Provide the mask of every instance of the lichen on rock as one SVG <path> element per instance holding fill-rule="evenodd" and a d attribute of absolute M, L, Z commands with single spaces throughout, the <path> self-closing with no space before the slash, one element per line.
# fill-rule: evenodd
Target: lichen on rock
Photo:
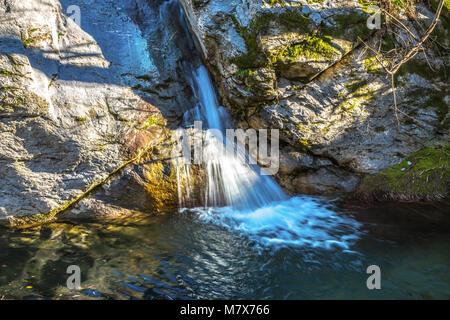
<path fill-rule="evenodd" d="M 238 1 L 215 1 L 214 6 L 207 2 L 199 8 L 191 8 L 188 0 L 181 0 L 196 36 L 204 50 L 203 54 L 216 79 L 223 102 L 233 112 L 236 122 L 243 127 L 280 129 L 281 151 L 282 158 L 293 150 L 312 156 L 315 160 L 326 159 L 332 160 L 325 169 L 314 162 L 307 170 L 298 163 L 298 169 L 281 170 L 277 177 L 286 189 L 294 193 L 314 190 L 312 181 L 322 188 L 314 189 L 319 193 L 342 191 L 350 192 L 356 188 L 361 177 L 378 172 L 400 161 L 424 147 L 425 143 L 448 131 L 449 118 L 448 107 L 448 52 L 442 50 L 446 45 L 446 12 L 432 36 L 436 41 L 425 56 L 422 52 L 404 65 L 394 77 L 398 109 L 394 110 L 391 80 L 373 53 L 364 44 L 390 52 L 403 45 L 403 31 L 391 25 L 380 30 L 368 30 L 367 23 L 369 1 L 255 1 L 249 1 L 244 5 Z M 404 8 L 397 8 L 394 14 L 417 34 L 422 32 L 418 24 L 425 28 L 432 21 L 433 12 L 427 4 L 419 3 L 415 5 L 418 25 L 409 22 Z M 269 78 L 256 82 L 252 80 L 262 70 L 273 70 Z M 338 182 L 339 178 L 352 182 L 344 186 Z"/>

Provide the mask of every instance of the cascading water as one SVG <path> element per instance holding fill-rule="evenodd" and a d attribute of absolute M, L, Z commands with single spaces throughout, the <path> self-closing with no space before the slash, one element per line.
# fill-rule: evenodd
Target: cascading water
<path fill-rule="evenodd" d="M 219 106 L 217 97 L 206 67 L 200 62 L 194 63 L 188 60 L 183 65 L 186 77 L 198 102 L 197 106 L 184 114 L 184 122 L 187 127 L 200 120 L 207 131 L 203 135 L 202 159 L 207 175 L 204 198 L 205 202 L 204 207 L 191 209 L 179 209 L 183 212 L 187 210 L 196 213 L 198 218 L 204 221 L 214 223 L 229 229 L 243 233 L 258 245 L 288 245 L 320 247 L 326 248 L 339 247 L 345 250 L 349 250 L 349 243 L 357 237 L 359 224 L 352 219 L 341 217 L 317 199 L 303 196 L 289 199 L 272 178 L 261 174 L 258 167 L 252 167 L 248 162 L 248 153 L 242 148 L 237 147 L 237 153 L 226 153 L 224 131 L 232 125 L 228 112 L 224 108 Z M 195 46 L 187 26 L 183 11 L 177 0 L 171 0 L 164 3 L 160 12 L 161 18 L 170 12 L 178 14 L 179 21 L 193 49 Z M 181 170 L 185 179 L 186 195 L 189 199 L 191 192 L 189 163 L 181 162 L 177 169 L 178 180 L 181 180 Z M 180 208 L 183 206 L 180 183 L 179 181 Z"/>
<path fill-rule="evenodd" d="M 197 62 L 198 66 L 194 66 L 193 61 L 185 61 L 183 66 L 185 70 L 185 75 L 199 104 L 193 109 L 186 112 L 184 118 L 185 126 L 201 120 L 203 129 L 209 130 L 204 134 L 202 153 L 204 165 L 207 173 L 207 180 L 204 197 L 206 207 L 230 206 L 236 209 L 255 209 L 276 201 L 287 200 L 286 196 L 278 185 L 268 176 L 261 175 L 257 167 L 253 169 L 246 160 L 248 156 L 243 148 L 237 148 L 236 153 L 230 154 L 225 147 L 225 129 L 230 128 L 231 124 L 230 118 L 226 109 L 219 106 L 213 84 L 206 68 L 201 62 Z M 190 47 L 196 48 L 189 31 L 181 8 L 176 0 L 171 0 L 162 4 L 160 11 L 160 20 L 167 14 L 172 6 L 177 6 L 180 10 L 172 10 L 173 14 L 178 11 L 180 24 L 184 31 L 190 43 Z M 189 180 L 189 173 L 185 163 L 183 163 L 184 176 Z"/>
<path fill-rule="evenodd" d="M 229 123 L 229 116 L 226 110 L 219 106 L 209 74 L 204 66 L 200 66 L 192 75 L 193 89 L 199 101 L 201 113 L 206 120 L 207 129 L 214 129 L 218 131 L 208 131 L 205 135 L 203 151 L 203 157 L 206 167 L 208 180 L 206 194 L 206 206 L 230 206 L 236 209 L 256 209 L 276 201 L 287 200 L 286 196 L 278 185 L 268 176 L 262 175 L 248 164 L 246 152 L 239 148 L 235 154 L 227 152 L 224 139 L 224 124 Z"/>

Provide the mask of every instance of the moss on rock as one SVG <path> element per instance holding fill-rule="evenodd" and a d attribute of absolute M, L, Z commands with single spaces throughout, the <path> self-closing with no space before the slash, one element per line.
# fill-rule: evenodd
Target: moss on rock
<path fill-rule="evenodd" d="M 141 130 L 146 130 L 153 126 L 161 126 L 161 127 L 165 125 L 165 119 L 159 114 L 155 115 L 153 115 L 146 120 L 141 126 L 136 129 Z"/>
<path fill-rule="evenodd" d="M 298 57 L 303 56 L 309 59 L 331 59 L 336 54 L 336 50 L 333 47 L 330 42 L 330 38 L 326 37 L 320 38 L 322 37 L 312 36 L 308 35 L 306 39 L 300 43 L 290 46 L 283 51 L 282 57 L 291 62 L 296 61 Z"/>
<path fill-rule="evenodd" d="M 371 34 L 371 30 L 367 28 L 366 22 L 368 17 L 366 14 L 361 13 L 356 11 L 350 13 L 338 14 L 332 16 L 334 23 L 332 26 L 323 26 L 320 31 L 325 35 L 335 38 L 345 40 L 354 43 L 358 43 L 358 38 L 365 39 Z"/>
<path fill-rule="evenodd" d="M 11 217 L 5 220 L 0 220 L 0 223 L 9 227 L 19 229 L 24 229 L 53 222 L 57 220 L 58 216 L 88 196 L 98 188 L 104 185 L 112 179 L 125 168 L 132 164 L 137 163 L 148 156 L 153 151 L 153 147 L 142 147 L 137 152 L 136 156 L 128 160 L 108 174 L 105 178 L 92 184 L 87 189 L 77 196 L 67 201 L 63 204 L 46 213 L 39 213 L 16 217 Z"/>
<path fill-rule="evenodd" d="M 27 91 L 17 87 L 7 86 L 9 87 L 0 87 L 0 112 L 4 115 L 15 113 L 20 113 L 32 115 L 43 115 L 48 113 L 49 106 L 47 101 L 34 93 Z"/>
<path fill-rule="evenodd" d="M 438 70 L 432 71 L 426 61 L 417 59 L 413 59 L 402 65 L 396 73 L 394 77 L 395 82 L 397 85 L 401 85 L 405 82 L 403 78 L 409 74 L 415 74 L 427 80 L 433 80 L 448 81 L 448 74 L 450 70 L 447 65 L 441 66 Z"/>
<path fill-rule="evenodd" d="M 450 178 L 450 144 L 439 145 L 426 147 L 412 154 L 401 162 L 386 169 L 376 174 L 366 176 L 363 180 L 356 193 L 356 197 L 361 199 L 370 201 L 375 200 L 381 201 L 386 200 L 433 200 L 443 198 L 447 196 L 449 192 Z"/>
<path fill-rule="evenodd" d="M 277 4 L 278 4 L 283 7 L 287 6 L 286 5 L 286 2 L 283 0 L 265 0 L 266 3 L 272 6 L 276 5 Z"/>
<path fill-rule="evenodd" d="M 285 12 L 278 14 L 271 12 L 265 12 L 253 19 L 248 27 L 242 27 L 235 16 L 231 17 L 237 31 L 245 41 L 247 53 L 234 58 L 230 61 L 236 65 L 241 69 L 248 69 L 266 66 L 269 64 L 268 57 L 265 56 L 262 50 L 259 37 L 268 34 L 272 26 L 272 21 L 278 26 L 282 26 L 288 31 L 293 31 L 301 33 L 309 33 L 309 29 L 310 19 L 302 14 L 301 12 L 294 10 L 288 10 Z"/>
<path fill-rule="evenodd" d="M 364 59 L 363 63 L 365 68 L 368 73 L 373 75 L 377 75 L 381 73 L 382 66 L 380 64 L 377 60 L 375 56 L 373 57 L 372 57 Z"/>

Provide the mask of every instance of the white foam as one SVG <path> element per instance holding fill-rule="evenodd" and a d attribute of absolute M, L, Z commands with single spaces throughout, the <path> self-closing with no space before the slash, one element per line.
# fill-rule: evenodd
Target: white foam
<path fill-rule="evenodd" d="M 316 198 L 302 196 L 292 198 L 288 200 L 269 204 L 255 210 L 236 210 L 231 207 L 213 208 L 197 208 L 189 210 L 196 213 L 199 219 L 207 223 L 213 223 L 234 232 L 244 235 L 256 244 L 263 247 L 272 246 L 282 247 L 287 246 L 298 246 L 317 247 L 330 250 L 335 249 L 349 251 L 352 243 L 359 238 L 359 231 L 360 223 L 329 208 Z"/>

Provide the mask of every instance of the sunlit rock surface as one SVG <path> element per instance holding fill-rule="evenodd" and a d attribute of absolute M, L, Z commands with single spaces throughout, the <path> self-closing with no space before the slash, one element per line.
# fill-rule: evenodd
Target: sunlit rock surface
<path fill-rule="evenodd" d="M 0 137 L 2 144 L 0 151 L 0 221 L 21 224 L 19 217 L 26 217 L 24 224 L 50 219 L 74 201 L 86 196 L 93 186 L 102 185 L 118 174 L 127 175 L 132 185 L 135 171 L 128 166 L 167 137 L 167 128 L 175 125 L 183 113 L 180 109 L 189 105 L 188 93 L 184 94 L 186 84 L 178 81 L 179 73 L 177 62 L 181 54 L 171 39 L 167 26 L 159 23 L 159 5 L 164 1 L 111 1 L 6 0 L 0 3 Z M 97 212 L 107 215 L 106 203 L 96 203 Z M 71 19 L 77 20 L 73 5 L 80 9 L 80 26 Z M 111 215 L 121 211 L 111 207 Z M 127 169 L 125 173 L 116 171 L 122 168 Z"/>
<path fill-rule="evenodd" d="M 429 47 L 426 56 L 422 53 L 400 69 L 395 78 L 397 90 L 398 112 L 394 111 L 391 80 L 376 60 L 373 53 L 362 42 L 388 50 L 401 46 L 406 35 L 401 29 L 371 30 L 365 25 L 369 15 L 364 1 L 279 1 L 275 2 L 255 0 L 241 1 L 226 0 L 204 1 L 181 0 L 206 61 L 219 87 L 224 103 L 233 113 L 239 127 L 266 128 L 279 128 L 282 142 L 281 165 L 278 180 L 291 193 L 319 193 L 352 192 L 364 175 L 378 172 L 399 162 L 434 139 L 448 141 L 448 52 L 442 49 L 448 44 L 448 14 L 445 10 L 434 34 L 438 43 Z M 424 31 L 430 23 L 434 15 L 433 8 L 418 3 L 416 16 Z M 424 32 L 401 14 L 399 18 L 417 35 Z"/>
<path fill-rule="evenodd" d="M 26 225 L 49 220 L 61 212 L 66 216 L 116 216 L 138 211 L 155 211 L 176 206 L 180 186 L 173 166 L 168 162 L 171 130 L 179 127 L 184 112 L 195 105 L 195 99 L 184 75 L 183 59 L 198 59 L 185 34 L 172 16 L 168 1 L 58 0 L 5 0 L 0 3 L 0 178 L 0 221 Z M 394 112 L 390 79 L 384 74 L 371 53 L 361 45 L 361 39 L 372 45 L 394 46 L 401 42 L 401 32 L 395 37 L 387 37 L 385 31 L 373 32 L 365 26 L 368 15 L 359 1 L 326 1 L 322 2 L 284 1 L 285 5 L 270 5 L 264 1 L 206 0 L 198 1 L 180 0 L 201 52 L 215 80 L 225 106 L 233 112 L 236 128 L 279 128 L 282 142 L 278 180 L 284 188 L 294 194 L 348 192 L 355 190 L 363 175 L 376 173 L 397 164 L 435 139 L 448 143 L 448 64 L 448 58 L 442 50 L 431 48 L 425 57 L 422 53 L 400 70 L 396 78 L 399 124 Z M 448 12 L 435 30 L 441 47 L 448 47 Z M 420 5 L 418 9 L 419 21 L 426 26 L 433 14 L 430 8 Z"/>

